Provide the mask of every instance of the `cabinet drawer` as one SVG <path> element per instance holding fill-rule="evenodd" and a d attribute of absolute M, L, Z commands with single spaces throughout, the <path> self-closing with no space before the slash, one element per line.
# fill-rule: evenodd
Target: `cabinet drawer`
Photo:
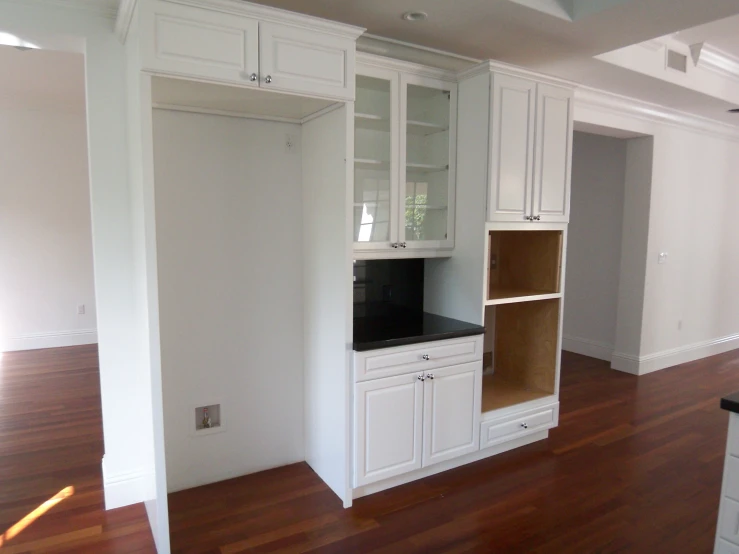
<path fill-rule="evenodd" d="M 160 1 L 149 4 L 154 12 L 141 19 L 145 22 L 142 31 L 142 61 L 144 68 L 158 72 L 236 83 L 242 86 L 259 87 L 259 80 L 251 81 L 249 77 L 252 73 L 259 75 L 259 23 L 256 19 Z"/>
<path fill-rule="evenodd" d="M 723 540 L 719 538 L 716 543 L 716 547 L 715 554 L 739 554 L 739 547 Z"/>
<path fill-rule="evenodd" d="M 355 381 L 357 382 L 421 371 L 469 362 L 482 360 L 483 335 L 429 342 L 406 346 L 358 352 L 354 354 Z"/>
<path fill-rule="evenodd" d="M 720 537 L 734 543 L 739 544 L 739 502 L 736 502 L 724 496 L 722 503 L 720 520 L 718 523 L 718 531 Z"/>
<path fill-rule="evenodd" d="M 552 405 L 537 409 L 492 420 L 483 421 L 481 425 L 481 435 L 480 440 L 481 448 L 489 447 L 557 426 L 559 403 Z"/>

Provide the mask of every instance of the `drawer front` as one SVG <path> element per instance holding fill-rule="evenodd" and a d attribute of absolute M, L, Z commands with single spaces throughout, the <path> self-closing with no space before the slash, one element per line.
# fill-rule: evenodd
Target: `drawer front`
<path fill-rule="evenodd" d="M 739 503 L 728 498 L 724 497 L 722 501 L 720 520 L 718 525 L 719 537 L 739 545 Z"/>
<path fill-rule="evenodd" d="M 297 92 L 340 99 L 354 100 L 355 88 L 355 40 L 339 37 L 305 29 L 271 23 L 260 23 L 259 39 L 260 45 L 260 64 L 263 88 L 291 92 Z M 264 80 L 269 76 L 269 84 Z"/>
<path fill-rule="evenodd" d="M 716 542 L 716 547 L 715 554 L 739 554 L 739 547 L 721 539 Z"/>
<path fill-rule="evenodd" d="M 486 448 L 557 426 L 559 403 L 545 407 L 492 420 L 481 422 L 480 448 Z"/>
<path fill-rule="evenodd" d="M 419 372 L 442 367 L 475 361 L 482 359 L 483 335 L 429 342 L 400 347 L 381 349 L 354 353 L 355 382 L 358 382 L 415 372 Z"/>
<path fill-rule="evenodd" d="M 160 1 L 153 4 L 154 13 L 143 19 L 145 27 L 142 31 L 143 57 L 143 67 L 161 73 L 202 78 L 210 80 L 232 82 L 244 86 L 259 87 L 259 78 L 252 82 L 249 77 L 252 73 L 259 75 L 259 23 L 254 19 Z"/>

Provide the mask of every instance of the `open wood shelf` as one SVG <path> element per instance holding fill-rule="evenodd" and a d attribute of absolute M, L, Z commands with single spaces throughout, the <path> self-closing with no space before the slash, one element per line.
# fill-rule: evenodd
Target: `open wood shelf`
<path fill-rule="evenodd" d="M 559 326 L 560 298 L 486 306 L 485 327 L 488 349 L 492 342 L 492 353 L 487 352 L 484 357 L 487 365 L 494 364 L 494 374 L 483 378 L 482 413 L 553 395 L 555 391 L 558 352 L 557 348 Z"/>
<path fill-rule="evenodd" d="M 526 230 L 528 231 L 490 231 L 488 237 L 489 252 L 488 257 L 488 287 L 486 305 L 560 297 L 560 283 L 563 233 L 559 231 Z"/>
<path fill-rule="evenodd" d="M 482 412 L 485 413 L 553 395 L 551 392 L 536 389 L 528 388 L 518 383 L 507 380 L 502 376 L 497 374 L 483 375 L 482 396 Z"/>

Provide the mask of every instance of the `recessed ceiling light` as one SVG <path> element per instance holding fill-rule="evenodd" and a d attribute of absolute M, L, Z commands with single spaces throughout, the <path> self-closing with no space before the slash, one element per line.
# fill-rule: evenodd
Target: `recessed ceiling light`
<path fill-rule="evenodd" d="M 428 14 L 424 12 L 416 11 L 410 11 L 403 14 L 402 17 L 403 20 L 413 22 L 424 21 L 428 18 Z"/>

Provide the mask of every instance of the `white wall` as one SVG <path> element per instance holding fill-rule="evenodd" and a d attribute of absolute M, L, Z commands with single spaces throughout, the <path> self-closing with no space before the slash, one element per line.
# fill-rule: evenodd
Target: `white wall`
<path fill-rule="evenodd" d="M 645 263 L 641 328 L 635 327 L 638 337 L 638 352 L 623 352 L 619 369 L 641 374 L 739 347 L 739 242 L 734 213 L 739 201 L 739 189 L 736 185 L 739 172 L 739 132 L 671 113 L 661 118 L 648 106 L 622 110 L 623 100 L 584 97 L 575 103 L 575 120 L 654 136 L 651 169 L 651 192 L 648 199 L 641 199 L 640 205 L 648 211 L 648 241 L 643 245 Z M 652 138 L 630 140 L 637 152 L 633 154 L 641 158 L 649 149 Z M 658 264 L 659 252 L 668 252 L 668 263 Z M 633 179 L 644 181 L 648 177 L 635 170 Z M 624 239 L 623 250 L 628 250 Z"/>
<path fill-rule="evenodd" d="M 0 326 L 0 351 L 30 349 L 93 343 L 97 341 L 94 291 L 86 130 L 84 107 L 84 60 L 81 54 L 45 52 L 22 52 L 5 47 L 0 49 L 0 72 L 6 77 L 0 87 L 0 165 L 2 172 L 0 183 Z M 69 73 L 62 80 L 77 80 L 78 106 L 67 105 L 51 94 L 58 76 L 47 70 L 65 66 Z M 17 90 L 29 71 L 38 73 L 29 89 Z M 85 315 L 77 315 L 78 305 L 85 305 Z"/>
<path fill-rule="evenodd" d="M 60 7 L 0 0 L 0 27 L 2 31 L 62 38 L 57 43 L 80 47 L 77 51 L 85 53 L 87 125 L 94 270 L 95 280 L 105 456 L 103 466 L 106 507 L 111 508 L 142 501 L 147 497 L 146 481 L 152 472 L 151 435 L 147 426 L 151 413 L 151 384 L 148 366 L 142 362 L 148 346 L 142 342 L 136 325 L 137 291 L 134 285 L 138 268 L 133 262 L 133 234 L 132 205 L 134 201 L 128 181 L 125 67 L 125 50 L 114 34 L 112 19 Z"/>
<path fill-rule="evenodd" d="M 570 224 L 568 229 L 567 272 L 564 313 L 563 349 L 610 361 L 615 345 L 621 251 L 621 241 L 624 205 L 624 188 L 627 140 L 579 132 L 574 132 L 572 163 Z"/>
<path fill-rule="evenodd" d="M 170 492 L 303 460 L 303 277 L 301 149 L 299 140 L 291 152 L 285 153 L 285 134 L 301 137 L 299 125 L 207 115 L 154 110 L 154 146 L 159 299 L 167 479 Z M 194 437 L 194 407 L 220 402 L 225 430 L 219 434 Z"/>

